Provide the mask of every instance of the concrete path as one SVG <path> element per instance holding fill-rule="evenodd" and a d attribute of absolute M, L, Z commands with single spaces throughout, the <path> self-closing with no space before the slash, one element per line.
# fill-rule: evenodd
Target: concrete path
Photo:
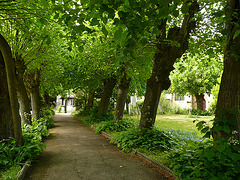
<path fill-rule="evenodd" d="M 108 140 L 100 135 L 96 135 L 92 130 L 85 126 L 78 120 L 70 115 L 66 115 L 57 115 L 53 116 L 56 127 L 51 129 L 50 130 L 51 135 L 45 142 L 47 146 L 36 161 L 31 166 L 24 179 L 29 180 L 77 180 L 81 179 L 86 180 L 159 180 L 166 179 L 163 175 L 150 167 L 146 164 L 144 164 L 142 160 L 130 154 L 120 152 L 116 145 L 110 144 Z"/>

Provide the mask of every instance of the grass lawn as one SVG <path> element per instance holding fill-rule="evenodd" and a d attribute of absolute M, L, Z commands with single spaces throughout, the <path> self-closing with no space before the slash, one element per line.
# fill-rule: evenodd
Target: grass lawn
<path fill-rule="evenodd" d="M 210 126 L 212 126 L 212 122 L 209 121 L 215 117 L 213 116 L 202 116 L 184 115 L 157 115 L 156 119 L 155 126 L 162 129 L 177 129 L 186 131 L 190 132 L 194 132 L 200 135 L 202 135 L 198 131 L 196 127 L 196 123 L 193 123 L 193 121 L 197 119 L 198 120 L 202 121 L 203 120 L 208 122 Z M 125 115 L 124 117 L 129 117 L 133 119 L 134 121 L 139 122 L 140 120 L 140 115 L 132 116 Z"/>

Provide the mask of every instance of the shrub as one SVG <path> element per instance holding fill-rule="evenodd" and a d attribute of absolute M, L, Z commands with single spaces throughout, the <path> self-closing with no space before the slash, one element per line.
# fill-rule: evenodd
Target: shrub
<path fill-rule="evenodd" d="M 124 118 L 121 120 L 115 121 L 117 120 L 106 121 L 99 123 L 96 128 L 96 133 L 100 133 L 101 131 L 118 132 L 124 131 L 128 129 L 133 127 L 134 125 L 133 120 L 128 118 Z"/>
<path fill-rule="evenodd" d="M 172 152 L 168 154 L 168 161 L 170 162 L 170 166 L 174 171 L 176 175 L 183 179 L 224 179 L 228 180 L 234 179 L 238 179 L 240 174 L 240 149 L 239 145 L 230 145 L 225 138 L 220 141 L 213 142 L 209 141 L 204 143 L 200 142 L 196 145 L 191 144 L 184 147 L 179 147 L 175 148 Z"/>
<path fill-rule="evenodd" d="M 192 115 L 203 116 L 210 116 L 214 114 L 210 112 L 209 111 L 196 109 L 192 109 L 192 113 L 191 111 Z"/>
<path fill-rule="evenodd" d="M 32 158 L 38 156 L 42 150 L 43 146 L 44 148 L 46 146 L 41 142 L 41 138 L 33 133 L 29 133 L 27 134 L 23 134 L 23 138 L 24 142 L 23 146 L 20 147 L 16 145 L 16 140 L 12 138 L 0 141 L 0 169 L 7 169 L 13 166 L 20 165 L 25 162 L 28 158 Z"/>
<path fill-rule="evenodd" d="M 175 143 L 172 138 L 171 135 L 163 131 L 157 129 L 147 130 L 148 129 L 141 130 L 138 128 L 132 128 L 127 131 L 121 133 L 112 139 L 111 141 L 119 144 L 117 145 L 127 152 L 131 151 L 132 148 L 139 148 L 147 150 L 160 150 L 164 151 L 165 150 L 169 150 Z"/>
<path fill-rule="evenodd" d="M 106 113 L 102 114 L 96 113 L 92 113 L 90 116 L 90 122 L 94 123 L 98 123 L 104 121 L 110 121 L 114 119 L 114 117 L 113 113 Z"/>
<path fill-rule="evenodd" d="M 48 131 L 47 123 L 48 125 L 48 120 L 43 118 L 38 118 L 40 119 L 33 119 L 32 124 L 33 125 L 26 124 L 22 124 L 22 130 L 23 134 L 33 134 L 40 137 L 40 138 L 43 137 L 47 137 L 51 134 Z"/>
<path fill-rule="evenodd" d="M 50 115 L 50 117 L 54 115 L 55 113 L 53 109 L 49 108 L 42 108 L 40 111 L 40 117 L 49 117 Z"/>

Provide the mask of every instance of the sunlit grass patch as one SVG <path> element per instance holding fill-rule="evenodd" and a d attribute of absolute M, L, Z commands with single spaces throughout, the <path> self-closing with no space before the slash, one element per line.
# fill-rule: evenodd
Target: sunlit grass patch
<path fill-rule="evenodd" d="M 212 122 L 209 120 L 211 120 L 215 117 L 213 116 L 203 116 L 185 115 L 157 115 L 155 123 L 155 126 L 161 129 L 171 129 L 182 130 L 196 133 L 199 135 L 201 135 L 201 133 L 197 130 L 196 125 L 197 124 L 192 122 L 195 120 L 203 120 L 207 122 L 210 126 L 212 126 Z M 136 116 L 131 116 L 131 117 L 134 121 L 139 122 L 140 120 L 140 116 L 134 115 Z"/>

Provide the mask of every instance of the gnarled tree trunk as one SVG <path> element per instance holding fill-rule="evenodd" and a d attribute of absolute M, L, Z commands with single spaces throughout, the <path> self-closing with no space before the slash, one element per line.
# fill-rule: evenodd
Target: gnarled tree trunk
<path fill-rule="evenodd" d="M 233 37 L 238 29 L 239 31 L 240 21 L 240 11 L 239 13 L 240 6 L 240 2 L 237 0 L 228 0 L 226 8 L 231 9 L 231 11 L 227 11 L 226 15 L 230 20 L 226 23 L 226 27 L 231 33 L 227 35 L 225 42 L 224 57 L 224 68 L 222 76 L 220 88 L 218 98 L 216 109 L 216 114 L 215 119 L 226 119 L 230 128 L 230 132 L 219 131 L 217 132 L 213 127 L 213 136 L 214 140 L 218 140 L 224 137 L 240 140 L 240 57 L 240 35 Z M 222 124 L 216 124 L 216 121 L 214 121 L 214 127 Z"/>
<path fill-rule="evenodd" d="M 0 50 L 2 54 L 2 58 L 3 57 L 6 69 L 7 80 L 9 96 L 10 100 L 10 104 L 11 108 L 13 121 L 14 137 L 16 140 L 18 145 L 22 145 L 23 141 L 22 135 L 21 124 L 21 119 L 19 113 L 18 101 L 17 97 L 16 86 L 16 78 L 15 74 L 14 61 L 12 57 L 12 54 L 11 49 L 9 45 L 3 36 L 0 33 Z"/>
<path fill-rule="evenodd" d="M 117 82 L 117 81 L 116 77 L 110 77 L 106 79 L 105 79 L 103 83 L 103 92 L 99 105 L 98 113 L 101 114 L 107 113 L 108 112 L 108 108 L 111 96 L 112 96 L 113 89 L 115 86 Z"/>
<path fill-rule="evenodd" d="M 127 78 L 126 73 L 124 73 L 120 80 L 120 82 L 118 86 L 117 93 L 117 102 L 115 110 L 115 120 L 122 120 L 124 112 L 124 108 L 127 98 L 127 96 L 128 92 L 131 79 L 129 78 Z"/>
<path fill-rule="evenodd" d="M 26 69 L 26 66 L 24 65 L 22 60 L 16 60 L 15 65 L 17 72 L 17 82 L 16 80 L 17 94 L 18 100 L 20 107 L 20 111 L 21 121 L 26 124 L 31 124 L 31 114 L 30 110 L 31 105 L 30 104 L 30 100 L 25 86 L 23 78 L 24 78 L 24 73 Z"/>
<path fill-rule="evenodd" d="M 13 121 L 12 117 L 12 113 L 10 103 L 8 88 L 7 82 L 7 78 L 6 73 L 4 60 L 2 54 L 0 50 L 0 141 L 4 139 L 6 139 L 10 137 L 14 137 Z"/>
<path fill-rule="evenodd" d="M 145 98 L 141 112 L 141 117 L 139 126 L 141 129 L 146 128 L 151 129 L 154 125 L 159 101 L 162 91 L 168 89 L 170 85 L 169 74 L 174 69 L 173 66 L 177 58 L 180 58 L 188 48 L 188 40 L 190 36 L 190 32 L 195 28 L 195 22 L 191 21 L 191 19 L 194 15 L 199 9 L 199 5 L 198 5 L 197 1 L 193 1 L 189 7 L 189 15 L 184 15 L 184 19 L 181 28 L 176 26 L 172 28 L 170 28 L 167 36 L 166 24 L 168 20 L 163 20 L 160 26 L 159 25 L 159 30 L 160 34 L 157 38 L 159 42 L 157 45 L 157 49 L 153 61 L 153 66 L 152 73 L 151 77 L 147 81 L 147 87 L 145 95 Z M 180 46 L 175 46 L 166 42 L 177 42 Z M 185 2 L 188 4 L 190 1 Z"/>

